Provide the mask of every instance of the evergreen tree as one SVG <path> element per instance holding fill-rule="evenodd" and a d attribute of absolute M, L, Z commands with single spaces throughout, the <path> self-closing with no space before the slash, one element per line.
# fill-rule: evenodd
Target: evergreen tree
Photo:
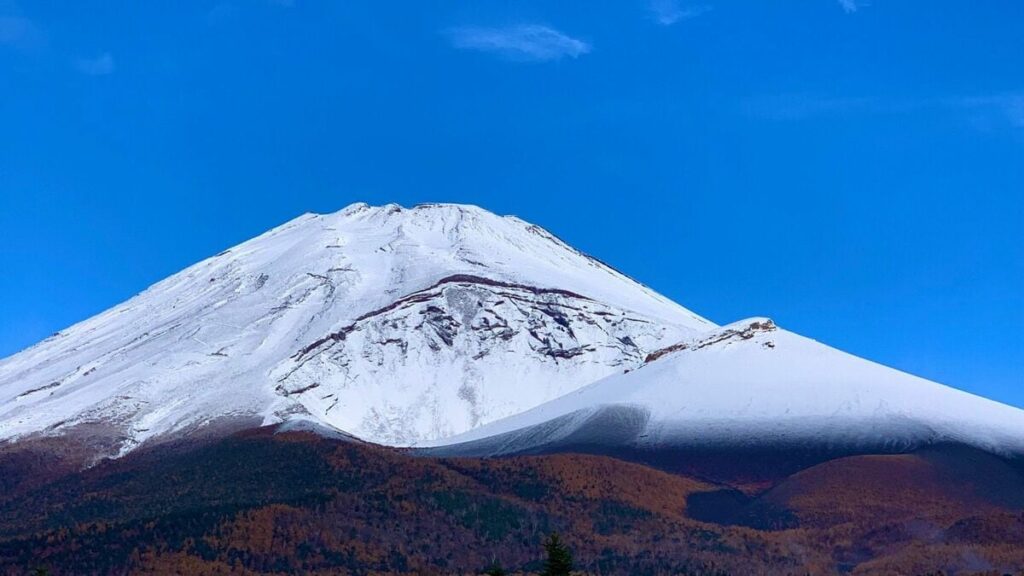
<path fill-rule="evenodd" d="M 570 576 L 573 569 L 573 562 L 571 553 L 567 547 L 563 544 L 557 533 L 553 533 L 544 541 L 544 546 L 547 556 L 541 576 Z"/>

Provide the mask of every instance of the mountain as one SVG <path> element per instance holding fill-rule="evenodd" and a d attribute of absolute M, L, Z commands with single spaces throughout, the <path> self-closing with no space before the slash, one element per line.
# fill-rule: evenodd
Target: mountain
<path fill-rule="evenodd" d="M 572 451 L 587 451 L 675 461 L 675 465 L 692 466 L 704 456 L 713 456 L 734 465 L 755 465 L 759 458 L 770 454 L 775 474 L 788 472 L 779 462 L 784 454 L 814 461 L 845 454 L 910 452 L 931 445 L 963 445 L 1008 458 L 1024 456 L 1024 411 L 873 363 L 779 328 L 768 318 L 755 318 L 717 328 L 649 355 L 643 367 L 608 377 L 525 412 L 437 442 L 432 453 L 483 456 Z M 798 468 L 807 461 L 791 463 Z"/>
<path fill-rule="evenodd" d="M 511 573 L 534 574 L 541 568 L 541 543 L 553 530 L 563 535 L 584 574 L 1004 574 L 1024 569 L 1024 412 L 861 359 L 785 330 L 763 317 L 718 327 L 524 221 L 461 205 L 383 206 L 357 204 L 331 215 L 308 214 L 182 271 L 120 305 L 0 362 L 0 575 L 50 571 L 55 574 L 471 574 L 498 559 Z"/>
<path fill-rule="evenodd" d="M 549 401 L 605 376 L 642 365 L 647 354 L 715 325 L 564 243 L 545 230 L 514 217 L 501 217 L 473 206 L 433 204 L 409 208 L 355 204 L 331 215 L 307 214 L 172 276 L 125 302 L 0 362 L 0 441 L 57 437 L 77 439 L 98 455 L 122 455 L 146 443 L 284 422 L 308 421 L 382 444 L 409 445 L 458 433 Z"/>

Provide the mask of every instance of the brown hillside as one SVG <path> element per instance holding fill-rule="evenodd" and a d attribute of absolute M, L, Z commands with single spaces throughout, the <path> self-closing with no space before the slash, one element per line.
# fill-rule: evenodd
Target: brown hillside
<path fill-rule="evenodd" d="M 791 516 L 793 524 L 781 531 L 695 521 L 686 503 L 727 491 L 721 487 L 608 457 L 566 454 L 489 460 L 414 457 L 397 450 L 264 429 L 201 445 L 155 447 L 75 473 L 33 481 L 33 467 L 21 474 L 19 495 L 0 500 L 0 574 L 23 574 L 34 567 L 47 567 L 51 574 L 473 574 L 494 559 L 523 574 L 539 569 L 540 543 L 549 532 L 559 531 L 572 548 L 580 568 L 589 574 L 741 574 L 918 573 L 924 567 L 965 574 L 977 567 L 1014 571 L 1024 566 L 1024 518 L 1016 510 L 1015 473 L 995 457 L 947 450 L 924 454 L 840 459 L 799 472 L 758 498 L 740 501 L 740 507 L 773 506 Z M 19 461 L 8 459 L 4 465 L 16 470 Z"/>

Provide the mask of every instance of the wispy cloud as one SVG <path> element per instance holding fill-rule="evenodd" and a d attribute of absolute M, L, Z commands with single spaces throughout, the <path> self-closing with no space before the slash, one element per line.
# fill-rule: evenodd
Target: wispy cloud
<path fill-rule="evenodd" d="M 94 58 L 80 58 L 74 61 L 77 70 L 83 74 L 93 76 L 100 76 L 112 74 L 115 69 L 115 64 L 112 56 L 109 52 L 105 52 Z"/>
<path fill-rule="evenodd" d="M 753 116 L 776 121 L 800 120 L 837 115 L 868 114 L 875 115 L 921 113 L 951 113 L 966 119 L 971 126 L 985 131 L 1006 126 L 1016 129 L 1024 129 L 1024 91 L 1012 92 L 984 95 L 923 98 L 899 97 L 835 96 L 802 93 L 790 94 L 779 94 L 748 99 L 744 103 L 744 110 Z"/>
<path fill-rule="evenodd" d="M 544 25 L 530 24 L 499 28 L 479 27 L 463 27 L 450 29 L 445 32 L 455 48 L 495 53 L 512 60 L 523 61 L 548 61 L 559 60 L 567 57 L 576 58 L 591 51 L 591 46 L 587 43 Z"/>
<path fill-rule="evenodd" d="M 44 40 L 43 34 L 35 25 L 32 21 L 27 18 L 16 16 L 0 16 L 0 46 L 7 46 L 19 49 L 30 49 L 38 46 L 42 44 Z"/>
<path fill-rule="evenodd" d="M 837 0 L 842 9 L 847 13 L 855 13 L 861 8 L 870 6 L 870 0 Z"/>
<path fill-rule="evenodd" d="M 994 115 L 996 120 L 1001 119 L 1016 128 L 1024 128 L 1024 92 L 1004 93 L 985 96 L 964 97 L 945 100 L 947 105 L 956 107 L 973 112 L 976 126 L 991 126 Z"/>
<path fill-rule="evenodd" d="M 684 5 L 678 0 L 650 0 L 648 7 L 651 14 L 655 21 L 664 26 L 670 26 L 678 22 L 698 17 L 712 10 L 712 6 L 704 4 L 700 5 Z"/>

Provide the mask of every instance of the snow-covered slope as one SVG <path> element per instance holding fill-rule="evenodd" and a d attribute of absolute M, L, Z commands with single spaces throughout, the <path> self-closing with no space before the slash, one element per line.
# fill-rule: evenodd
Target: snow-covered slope
<path fill-rule="evenodd" d="M 500 217 L 473 206 L 427 205 L 410 208 L 356 204 L 330 215 L 308 214 L 169 277 L 130 300 L 0 362 L 0 440 L 69 433 L 87 434 L 110 451 L 123 453 L 148 440 L 225 425 L 265 424 L 301 418 L 323 423 L 372 441 L 406 445 L 466 431 L 477 425 L 520 412 L 610 374 L 639 365 L 650 351 L 715 325 L 573 249 L 540 228 L 513 217 Z"/>
<path fill-rule="evenodd" d="M 435 443 L 439 452 L 480 455 L 511 454 L 585 445 L 653 451 L 691 447 L 754 448 L 816 447 L 843 450 L 905 450 L 935 442 L 962 443 L 1003 455 L 1024 455 L 1024 411 L 979 397 L 867 361 L 781 329 L 767 319 L 751 319 L 719 328 L 650 355 L 648 363 L 639 369 L 609 377 L 526 412 Z"/>

